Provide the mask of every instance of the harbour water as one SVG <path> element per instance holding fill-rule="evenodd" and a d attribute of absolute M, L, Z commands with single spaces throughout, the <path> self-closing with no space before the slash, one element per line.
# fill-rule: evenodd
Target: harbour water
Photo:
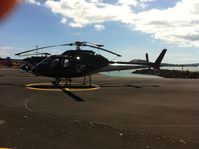
<path fill-rule="evenodd" d="M 143 78 L 162 78 L 158 76 L 149 75 L 137 74 L 131 73 L 136 70 L 124 70 L 122 71 L 118 71 L 106 72 L 102 73 L 102 74 L 110 76 L 121 77 L 128 77 Z M 185 71 L 192 71 L 196 72 L 199 71 L 199 67 L 182 67 L 184 68 L 180 67 L 162 67 L 161 69 L 177 70 L 181 70 L 183 69 Z"/>
<path fill-rule="evenodd" d="M 123 71 L 119 71 L 105 72 L 101 73 L 108 76 L 119 77 L 128 77 L 143 78 L 162 78 L 158 76 L 149 75 L 137 74 L 131 73 L 136 70 L 124 70 Z"/>

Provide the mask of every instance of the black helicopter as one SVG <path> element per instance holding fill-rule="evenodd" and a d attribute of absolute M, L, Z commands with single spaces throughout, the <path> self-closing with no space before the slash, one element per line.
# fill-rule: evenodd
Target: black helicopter
<path fill-rule="evenodd" d="M 101 55 L 97 54 L 95 54 L 95 52 L 91 50 L 82 50 L 81 47 L 89 47 L 104 51 L 115 55 L 120 57 L 121 55 L 101 47 L 105 46 L 104 45 L 87 42 L 75 41 L 77 42 L 72 43 L 56 45 L 42 47 L 26 51 L 24 52 L 29 52 L 42 49 L 55 47 L 60 46 L 75 46 L 77 50 L 70 50 L 66 51 L 60 55 L 52 55 L 46 58 L 32 68 L 32 72 L 36 75 L 38 75 L 50 77 L 55 78 L 55 81 L 51 82 L 56 86 L 58 86 L 61 78 L 66 78 L 66 84 L 72 85 L 71 84 L 71 78 L 78 77 L 84 77 L 83 85 L 86 85 L 86 76 L 89 76 L 89 85 L 91 85 L 91 75 L 95 73 L 109 71 L 114 71 L 130 69 L 146 68 L 151 67 L 158 69 L 159 69 L 162 60 L 166 52 L 166 49 L 163 49 L 163 50 L 155 62 L 153 63 L 147 61 L 145 62 L 119 62 L 109 61 L 108 59 Z M 147 58 L 148 60 L 148 55 Z"/>

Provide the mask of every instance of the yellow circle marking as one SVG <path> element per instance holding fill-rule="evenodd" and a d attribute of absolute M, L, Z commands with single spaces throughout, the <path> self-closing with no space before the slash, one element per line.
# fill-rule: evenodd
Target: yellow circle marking
<path fill-rule="evenodd" d="M 25 85 L 25 87 L 32 90 L 45 91 L 63 91 L 61 89 L 57 88 L 50 89 L 46 88 L 40 88 L 34 86 L 39 85 L 37 86 L 41 85 L 39 86 L 45 85 L 49 85 L 50 87 L 50 84 L 53 88 L 53 85 L 49 83 L 32 83 L 34 84 L 29 84 Z"/>
<path fill-rule="evenodd" d="M 70 86 L 72 87 L 64 87 L 63 85 L 63 88 L 57 88 L 50 83 L 35 83 L 31 84 L 28 84 L 24 86 L 28 89 L 42 91 L 64 91 L 62 90 L 67 91 L 91 91 L 96 90 L 100 88 L 98 85 L 92 85 L 92 87 L 87 86 L 89 87 L 87 88 L 88 87 L 84 88 L 83 85 L 81 89 L 81 87 Z M 46 85 L 48 87 L 55 87 L 53 88 L 49 88 L 41 87 Z M 76 84 L 78 83 L 74 83 L 72 84 Z M 61 85 L 63 84 L 62 82 Z"/>

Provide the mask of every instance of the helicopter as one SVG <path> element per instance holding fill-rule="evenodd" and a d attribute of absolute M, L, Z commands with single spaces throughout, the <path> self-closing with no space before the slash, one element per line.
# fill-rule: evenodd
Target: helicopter
<path fill-rule="evenodd" d="M 28 52 L 36 51 L 37 50 L 56 47 L 61 46 L 75 46 L 75 50 L 68 50 L 63 53 L 60 55 L 52 55 L 46 58 L 37 64 L 32 68 L 32 73 L 36 75 L 45 76 L 55 78 L 55 80 L 51 82 L 56 86 L 59 86 L 60 80 L 63 78 L 67 79 L 66 80 L 66 85 L 70 85 L 71 87 L 71 78 L 80 77 L 84 77 L 83 84 L 85 87 L 86 83 L 86 76 L 90 77 L 89 78 L 89 87 L 92 84 L 91 75 L 96 73 L 110 71 L 117 71 L 121 70 L 134 69 L 147 68 L 152 67 L 156 69 L 159 69 L 162 60 L 167 50 L 168 49 L 163 49 L 159 56 L 154 63 L 148 61 L 148 54 L 146 57 L 147 61 L 145 62 L 135 62 L 109 61 L 108 59 L 101 55 L 97 54 L 92 50 L 83 50 L 82 47 L 88 47 L 107 52 L 116 56 L 121 57 L 121 55 L 111 51 L 104 48 L 102 47 L 105 45 L 82 41 L 76 41 L 72 43 L 46 46 L 34 49 L 15 54 L 17 55 Z"/>

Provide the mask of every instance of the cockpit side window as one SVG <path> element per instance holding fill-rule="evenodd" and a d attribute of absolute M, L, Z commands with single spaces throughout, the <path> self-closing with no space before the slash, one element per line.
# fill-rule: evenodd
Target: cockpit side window
<path fill-rule="evenodd" d="M 53 59 L 52 59 L 49 65 L 50 68 L 54 68 L 59 66 L 59 59 L 57 58 Z"/>
<path fill-rule="evenodd" d="M 51 60 L 51 57 L 49 57 L 45 59 L 38 64 L 43 67 L 47 67 L 49 64 Z"/>
<path fill-rule="evenodd" d="M 64 59 L 63 64 L 63 68 L 64 68 L 68 67 L 69 63 L 69 60 L 68 59 Z"/>

